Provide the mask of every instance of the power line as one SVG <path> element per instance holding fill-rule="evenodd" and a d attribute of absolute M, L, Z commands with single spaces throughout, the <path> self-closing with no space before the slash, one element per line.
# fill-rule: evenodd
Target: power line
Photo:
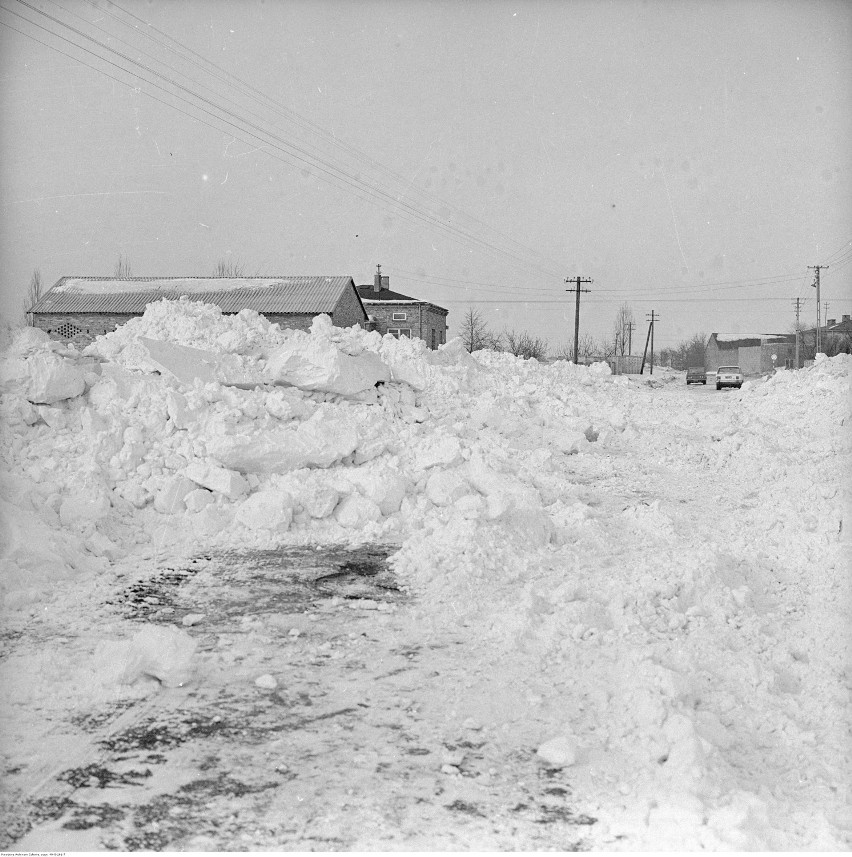
<path fill-rule="evenodd" d="M 669 294 L 676 293 L 705 292 L 741 288 L 745 285 L 752 285 L 756 287 L 777 285 L 781 283 L 796 280 L 802 275 L 791 273 L 739 280 L 720 281 L 711 283 L 674 289 L 662 287 L 656 287 L 637 291 L 658 292 Z M 638 290 L 628 289 L 603 289 L 608 293 L 626 293 L 631 294 Z"/>
<path fill-rule="evenodd" d="M 852 238 L 845 240 L 845 243 L 841 247 L 841 248 L 823 258 L 825 263 L 832 263 L 835 261 L 834 257 L 845 254 L 848 250 L 847 249 L 852 243 Z"/>
<path fill-rule="evenodd" d="M 196 109 L 268 146 L 274 147 L 289 157 L 301 162 L 326 176 L 324 180 L 344 184 L 361 199 L 374 203 L 381 202 L 395 208 L 401 217 L 407 215 L 443 231 L 451 237 L 498 253 L 523 266 L 538 265 L 467 231 L 441 221 L 438 215 L 423 211 L 414 205 L 397 198 L 380 187 L 367 184 L 354 175 L 295 144 L 281 138 L 270 131 L 246 119 L 155 69 L 103 43 L 63 21 L 33 6 L 25 0 L 17 0 L 21 5 L 112 54 L 155 77 L 225 116 L 220 116 L 151 80 L 141 78 L 144 82 L 161 90 Z M 65 42 L 124 72 L 139 77 L 136 72 L 90 50 L 68 38 L 6 7 L 0 7 L 5 11 Z M 59 51 L 101 73 L 106 72 L 78 58 Z M 192 118 L 205 124 L 211 124 L 197 117 Z M 13 27 L 18 32 L 29 37 L 34 37 Z M 47 48 L 59 50 L 43 42 Z"/>
<path fill-rule="evenodd" d="M 722 302 L 714 298 L 652 298 L 654 303 L 664 302 L 689 304 L 694 303 L 720 303 L 727 304 L 733 302 L 751 302 L 788 301 L 786 297 L 726 298 Z M 519 299 L 485 299 L 475 298 L 467 299 L 461 298 L 457 299 L 449 298 L 444 300 L 449 303 L 480 303 L 513 304 L 517 303 L 526 304 L 530 303 L 541 304 L 562 304 L 562 301 L 549 298 L 537 298 L 531 297 Z M 586 299 L 587 303 L 615 304 L 619 301 L 611 299 Z"/>
<path fill-rule="evenodd" d="M 713 285 L 701 288 L 696 287 L 668 290 L 656 288 L 645 289 L 641 288 L 633 289 L 598 289 L 598 293 L 615 296 L 622 295 L 635 298 L 644 295 L 652 295 L 662 292 L 666 294 L 686 294 L 694 292 L 703 293 L 711 291 L 720 291 L 730 289 L 742 289 L 744 284 L 751 284 L 757 287 L 773 285 L 802 279 L 801 275 L 789 276 L 784 275 L 773 278 L 773 282 L 758 282 L 769 278 L 756 278 L 752 280 L 724 281 L 718 285 Z M 394 268 L 393 273 L 401 279 L 419 282 L 426 280 L 452 284 L 479 285 L 493 290 L 508 291 L 514 293 L 519 292 L 519 287 L 508 287 L 490 282 L 466 280 L 447 276 L 413 272 L 404 269 Z M 552 292 L 546 288 L 541 289 L 532 289 L 526 293 L 537 292 Z M 762 300 L 766 298 L 754 298 L 754 300 Z M 723 288 L 728 283 L 732 284 Z"/>
<path fill-rule="evenodd" d="M 347 143 L 314 122 L 282 104 L 214 63 L 139 17 L 115 3 L 111 5 L 165 38 L 191 56 L 187 57 L 181 55 L 180 51 L 164 43 L 144 30 L 140 30 L 102 6 L 95 0 L 86 1 L 100 13 L 105 13 L 124 26 L 132 29 L 134 33 L 140 33 L 157 45 L 200 68 L 200 64 L 193 57 L 202 61 L 212 75 L 225 84 L 241 89 L 244 95 L 265 106 L 271 106 L 278 115 L 320 137 L 337 149 L 343 149 L 359 160 L 378 170 L 393 179 L 402 183 L 406 193 L 412 193 L 437 203 L 471 222 L 478 225 L 512 245 L 519 251 L 532 254 L 552 265 L 554 273 L 561 267 L 537 250 L 531 248 L 425 190 L 418 188 L 408 179 L 372 158 L 361 150 Z"/>

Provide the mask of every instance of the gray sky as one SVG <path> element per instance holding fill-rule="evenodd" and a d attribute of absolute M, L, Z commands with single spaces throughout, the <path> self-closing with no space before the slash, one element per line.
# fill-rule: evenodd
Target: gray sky
<path fill-rule="evenodd" d="M 814 0 L 758 2 L 501 2 L 196 0 L 105 3 L 58 0 L 0 0 L 2 303 L 3 315 L 19 313 L 34 268 L 50 286 L 62 275 L 111 275 L 122 253 L 136 276 L 209 275 L 221 258 L 237 259 L 249 274 L 347 274 L 368 283 L 379 261 L 395 289 L 449 307 L 451 336 L 468 307 L 480 309 L 496 332 L 507 326 L 546 338 L 554 348 L 572 341 L 574 309 L 564 278 L 580 275 L 595 279 L 582 303 L 581 333 L 608 334 L 620 303 L 629 300 L 638 324 L 633 350 L 644 344 L 646 312 L 658 310 L 656 341 L 662 347 L 698 332 L 786 330 L 794 319 L 793 298 L 803 297 L 805 320 L 816 317 L 810 265 L 823 264 L 822 295 L 831 318 L 852 312 L 852 185 L 852 3 Z M 14 30 L 20 30 L 90 65 L 57 52 Z"/>

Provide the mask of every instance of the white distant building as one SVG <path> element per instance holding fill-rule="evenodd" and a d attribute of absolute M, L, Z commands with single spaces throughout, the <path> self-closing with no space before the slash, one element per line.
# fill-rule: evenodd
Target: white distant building
<path fill-rule="evenodd" d="M 784 367 L 795 352 L 795 339 L 792 333 L 712 333 L 709 338 L 705 350 L 705 369 L 713 372 L 721 366 L 739 366 L 745 375 L 772 371 L 776 367 Z"/>

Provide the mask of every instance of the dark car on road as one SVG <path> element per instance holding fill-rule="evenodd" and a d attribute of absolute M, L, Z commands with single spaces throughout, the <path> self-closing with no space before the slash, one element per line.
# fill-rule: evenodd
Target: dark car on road
<path fill-rule="evenodd" d="M 706 376 L 704 366 L 698 367 L 689 367 L 687 371 L 686 380 L 686 384 L 697 383 L 706 384 Z"/>

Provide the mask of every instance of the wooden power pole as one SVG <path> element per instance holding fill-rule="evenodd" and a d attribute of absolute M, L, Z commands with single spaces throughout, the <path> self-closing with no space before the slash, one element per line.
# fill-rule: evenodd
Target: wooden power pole
<path fill-rule="evenodd" d="M 817 314 L 816 337 L 816 353 L 820 353 L 821 343 L 820 320 L 820 270 L 824 268 L 827 269 L 829 265 L 816 265 L 807 267 L 815 270 L 815 281 L 811 286 L 816 288 L 816 306 Z"/>
<path fill-rule="evenodd" d="M 647 333 L 645 348 L 642 361 L 640 368 L 640 374 L 643 374 L 647 356 L 649 343 L 650 342 L 651 355 L 650 370 L 650 374 L 653 374 L 654 337 L 654 325 L 656 320 L 659 320 L 659 317 L 653 309 L 650 314 L 646 316 L 649 322 L 648 335 Z"/>
<path fill-rule="evenodd" d="M 583 278 L 578 276 L 575 278 L 566 278 L 565 282 L 575 282 L 577 286 L 573 289 L 566 289 L 567 292 L 576 292 L 575 324 L 574 337 L 574 364 L 578 366 L 579 337 L 580 292 L 590 292 L 590 289 L 581 289 L 581 283 L 591 283 L 594 281 L 590 278 Z"/>
<path fill-rule="evenodd" d="M 797 297 L 795 301 L 796 324 L 795 331 L 795 368 L 799 370 L 800 366 L 800 308 L 801 298 Z"/>

